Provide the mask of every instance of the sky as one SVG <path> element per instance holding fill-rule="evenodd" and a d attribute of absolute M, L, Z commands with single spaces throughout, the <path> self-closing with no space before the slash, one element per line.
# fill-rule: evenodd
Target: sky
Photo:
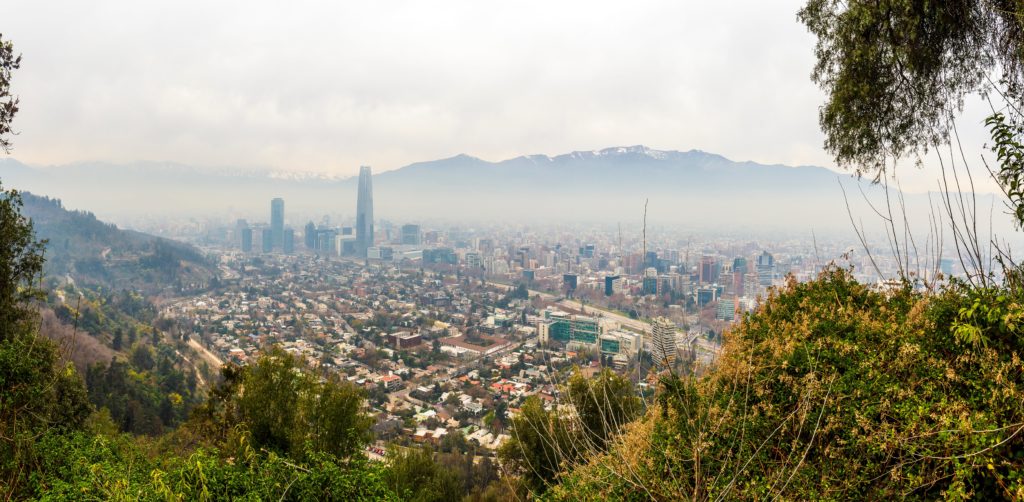
<path fill-rule="evenodd" d="M 336 2 L 332 1 L 177 1 L 173 2 L 4 0 L 0 7 L 0 31 L 23 55 L 22 67 L 15 75 L 12 90 L 22 98 L 12 156 L 31 165 L 52 165 L 86 161 L 167 161 L 203 166 L 265 168 L 355 176 L 360 165 L 371 165 L 378 172 L 463 153 L 494 161 L 526 154 L 550 154 L 641 144 L 664 150 L 701 149 L 731 158 L 773 164 L 833 166 L 816 119 L 825 94 L 811 82 L 814 39 L 795 18 L 802 2 L 785 0 L 716 2 L 667 0 L 494 2 L 485 0 Z M 929 177 L 912 177 L 903 184 L 910 189 L 935 186 Z"/>

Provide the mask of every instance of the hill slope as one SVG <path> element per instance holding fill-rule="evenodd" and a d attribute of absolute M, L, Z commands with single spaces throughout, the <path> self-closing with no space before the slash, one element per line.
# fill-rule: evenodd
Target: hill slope
<path fill-rule="evenodd" d="M 83 286 L 121 290 L 125 289 L 138 291 L 148 296 L 203 288 L 215 275 L 215 270 L 197 249 L 189 245 L 133 231 L 119 229 L 114 225 L 102 222 L 89 212 L 66 210 L 60 200 L 24 193 L 23 214 L 32 220 L 37 238 L 47 240 L 46 255 L 46 275 L 55 277 L 68 278 Z"/>

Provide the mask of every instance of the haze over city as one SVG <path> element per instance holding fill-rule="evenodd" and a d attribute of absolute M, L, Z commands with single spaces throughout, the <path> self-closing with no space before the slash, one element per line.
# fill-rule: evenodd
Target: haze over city
<path fill-rule="evenodd" d="M 1024 500 L 1024 246 L 1024 4 L 1021 0 L 537 1 L 354 2 L 5 0 L 0 6 L 0 500 L 214 500 L 486 502 L 660 500 Z"/>
<path fill-rule="evenodd" d="M 120 0 L 94 3 L 12 0 L 0 7 L 10 35 L 28 55 L 12 84 L 23 104 L 17 127 L 21 137 L 12 156 L 30 165 L 59 165 L 80 162 L 171 162 L 204 167 L 250 168 L 354 176 L 359 165 L 371 165 L 380 173 L 413 163 L 466 154 L 494 162 L 525 155 L 551 155 L 638 144 L 661 150 L 703 150 L 735 160 L 768 164 L 833 166 L 816 121 L 823 94 L 808 78 L 814 65 L 813 36 L 794 19 L 801 2 L 517 2 L 513 5 L 461 1 L 426 4 L 414 2 L 333 3 L 187 2 L 164 8 Z M 912 162 L 906 162 L 904 188 L 913 191 L 935 190 L 934 173 L 914 177 Z M 979 124 L 987 107 L 969 107 L 966 122 Z M 980 144 L 985 138 L 970 131 L 971 142 Z"/>

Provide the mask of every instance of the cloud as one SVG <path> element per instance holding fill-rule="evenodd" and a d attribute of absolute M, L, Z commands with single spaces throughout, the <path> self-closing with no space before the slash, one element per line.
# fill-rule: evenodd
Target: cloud
<path fill-rule="evenodd" d="M 626 144 L 644 144 L 663 149 L 704 149 L 736 159 L 773 163 L 830 165 L 816 121 L 822 94 L 810 81 L 813 39 L 794 17 L 801 2 L 546 1 L 496 2 L 485 1 L 275 2 L 271 1 L 207 2 L 188 0 L 170 3 L 7 0 L 0 9 L 6 32 L 25 59 L 13 85 L 22 98 L 14 156 L 29 163 L 57 164 L 83 160 L 113 161 L 164 160 L 203 165 L 265 166 L 277 169 L 354 174 L 360 164 L 372 164 L 377 172 L 464 152 L 492 161 L 528 153 L 556 153 Z"/>

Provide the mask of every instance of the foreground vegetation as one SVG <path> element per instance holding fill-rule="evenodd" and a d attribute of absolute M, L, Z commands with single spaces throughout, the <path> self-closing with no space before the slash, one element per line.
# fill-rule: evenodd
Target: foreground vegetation
<path fill-rule="evenodd" d="M 882 291 L 856 283 L 846 271 L 833 268 L 814 281 L 802 284 L 790 283 L 727 335 L 724 353 L 713 372 L 702 378 L 664 378 L 657 408 L 629 427 L 609 451 L 563 475 L 548 497 L 555 500 L 608 499 L 760 499 L 781 497 L 808 500 L 883 499 L 887 498 L 1013 500 L 1024 498 L 1024 344 L 1022 291 L 1002 288 L 972 289 L 956 283 L 934 294 L 915 292 L 908 287 Z"/>

